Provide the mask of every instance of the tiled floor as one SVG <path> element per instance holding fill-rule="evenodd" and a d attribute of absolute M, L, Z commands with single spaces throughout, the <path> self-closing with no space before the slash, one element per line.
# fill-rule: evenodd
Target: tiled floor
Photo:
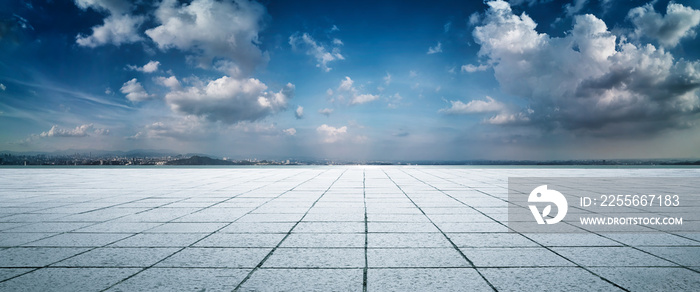
<path fill-rule="evenodd" d="M 700 290 L 700 236 L 696 233 L 603 234 L 593 233 L 561 234 L 521 234 L 507 231 L 507 177 L 516 176 L 700 176 L 700 169 L 557 169 L 438 167 L 343 166 L 339 167 L 159 168 L 0 168 L 0 291 L 419 291 L 499 291 L 564 290 L 599 291 Z"/>

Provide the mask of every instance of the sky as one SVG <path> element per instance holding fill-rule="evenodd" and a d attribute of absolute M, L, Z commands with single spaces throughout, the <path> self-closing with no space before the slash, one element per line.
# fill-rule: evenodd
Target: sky
<path fill-rule="evenodd" d="M 196 0 L 130 1 L 122 0 L 26 1 L 8 0 L 0 8 L 0 151 L 166 150 L 181 153 L 202 153 L 229 158 L 383 160 L 468 160 L 475 159 L 522 160 L 700 158 L 700 4 L 695 1 L 528 0 L 498 1 L 356 1 Z"/>

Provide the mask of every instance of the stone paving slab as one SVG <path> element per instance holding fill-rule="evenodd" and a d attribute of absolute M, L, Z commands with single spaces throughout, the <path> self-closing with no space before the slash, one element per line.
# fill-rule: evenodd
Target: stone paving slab
<path fill-rule="evenodd" d="M 71 268 L 43 268 L 6 281 L 0 282 L 0 291 L 101 291 L 110 287 L 125 278 L 138 272 L 141 269 L 103 268 L 83 268 L 79 269 Z"/>
<path fill-rule="evenodd" d="M 477 291 L 700 291 L 700 234 L 679 232 L 635 233 L 519 234 L 508 229 L 508 177 L 521 176 L 683 176 L 700 177 L 698 169 L 626 169 L 508 168 L 358 166 L 306 167 L 178 168 L 0 168 L 0 291 Z"/>
<path fill-rule="evenodd" d="M 106 247 L 104 248 L 97 248 L 76 256 L 54 264 L 52 266 L 69 267 L 147 267 L 151 266 L 179 250 L 176 248 L 159 248 L 155 247 L 133 248 L 122 248 Z"/>
<path fill-rule="evenodd" d="M 448 268 L 426 269 L 407 269 L 368 269 L 368 290 L 373 291 L 463 291 L 493 291 L 486 281 L 481 278 L 474 268 Z"/>
<path fill-rule="evenodd" d="M 107 291 L 161 291 L 165 292 L 174 291 L 232 291 L 238 284 L 250 271 L 250 269 L 187 268 L 151 268 L 119 283 Z"/>
<path fill-rule="evenodd" d="M 525 268 L 485 268 L 482 271 L 485 276 L 494 286 L 499 291 L 511 291 L 515 292 L 522 291 L 624 291 L 624 290 L 581 268 L 575 267 L 527 267 Z M 656 289 L 633 289 L 637 291 L 653 291 Z"/>
<path fill-rule="evenodd" d="M 36 247 L 41 246 L 52 247 L 100 247 L 120 240 L 130 236 L 129 234 L 107 233 L 64 233 L 58 235 L 43 239 L 24 244 L 21 246 L 31 246 Z"/>
<path fill-rule="evenodd" d="M 74 256 L 90 250 L 87 248 L 73 248 L 69 247 L 53 248 L 25 247 L 13 247 L 1 250 L 0 251 L 0 267 L 43 267 Z"/>
<path fill-rule="evenodd" d="M 188 247 L 157 264 L 158 267 L 187 267 L 210 268 L 254 268 L 265 256 L 271 249 L 267 248 L 192 248 Z"/>
<path fill-rule="evenodd" d="M 263 265 L 263 267 L 286 268 L 360 268 L 364 267 L 364 249 L 360 248 L 279 248 L 271 256 Z"/>
<path fill-rule="evenodd" d="M 259 269 L 248 280 L 239 287 L 239 291 L 258 291 L 262 292 L 291 291 L 317 291 L 321 292 L 326 291 L 363 291 L 363 269 Z"/>
<path fill-rule="evenodd" d="M 154 234 L 143 233 L 139 234 L 136 234 L 108 245 L 108 247 L 183 247 L 187 247 L 204 238 L 207 234 L 190 233 Z"/>

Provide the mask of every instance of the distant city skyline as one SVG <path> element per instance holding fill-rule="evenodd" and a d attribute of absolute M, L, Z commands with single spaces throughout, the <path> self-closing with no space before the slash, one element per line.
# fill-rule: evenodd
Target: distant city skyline
<path fill-rule="evenodd" d="M 209 0 L 144 2 L 117 0 L 31 1 L 10 0 L 0 11 L 0 151 L 30 151 L 159 149 L 180 153 L 204 153 L 222 157 L 293 158 L 412 161 L 421 160 L 530 160 L 700 158 L 700 6 L 694 1 L 542 1 L 532 0 L 494 1 L 350 1 L 225 1 Z"/>

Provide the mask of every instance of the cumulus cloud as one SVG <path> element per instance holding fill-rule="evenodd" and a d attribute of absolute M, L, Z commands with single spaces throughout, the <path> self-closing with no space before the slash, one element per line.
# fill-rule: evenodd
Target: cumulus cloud
<path fill-rule="evenodd" d="M 296 133 L 297 132 L 295 128 L 290 128 L 283 130 L 284 133 L 291 136 L 294 136 Z"/>
<path fill-rule="evenodd" d="M 137 28 L 145 21 L 145 17 L 132 15 L 133 6 L 129 1 L 123 0 L 75 0 L 76 5 L 83 10 L 91 8 L 99 12 L 108 14 L 103 24 L 92 28 L 92 34 L 88 35 L 78 34 L 75 41 L 81 46 L 90 47 L 95 47 L 110 43 L 118 46 L 125 43 L 132 43 L 142 40 Z"/>
<path fill-rule="evenodd" d="M 449 108 L 441 109 L 439 112 L 452 115 L 479 114 L 493 114 L 492 116 L 485 119 L 482 122 L 486 124 L 502 125 L 521 124 L 531 121 L 528 115 L 534 113 L 530 108 L 525 111 L 514 111 L 510 105 L 510 107 L 488 96 L 487 95 L 485 100 L 472 100 L 465 104 L 461 101 L 450 101 L 451 105 Z"/>
<path fill-rule="evenodd" d="M 150 99 L 154 97 L 154 95 L 148 93 L 138 81 L 136 78 L 134 78 L 124 83 L 120 90 L 124 95 L 125 93 L 126 98 L 133 102 L 139 102 L 144 101 Z"/>
<path fill-rule="evenodd" d="M 160 76 L 155 78 L 155 82 L 161 85 L 169 88 L 172 90 L 177 90 L 181 89 L 181 84 L 180 82 L 175 76 L 165 77 Z"/>
<path fill-rule="evenodd" d="M 698 90 L 700 86 L 700 62 L 681 59 L 675 61 L 671 53 L 650 44 L 637 45 L 621 40 L 611 33 L 604 22 L 592 15 L 579 15 L 574 18 L 573 29 L 563 37 L 557 38 L 536 31 L 537 24 L 526 14 L 514 15 L 509 4 L 503 1 L 491 1 L 482 24 L 474 29 L 473 35 L 480 48 L 479 55 L 488 59 L 488 63 L 493 65 L 495 76 L 504 92 L 524 99 L 529 102 L 528 110 L 495 119 L 492 123 L 501 124 L 522 121 L 548 129 L 562 128 L 602 135 L 614 135 L 644 133 L 670 128 L 686 127 L 696 118 L 699 111 Z"/>
<path fill-rule="evenodd" d="M 388 85 L 391 83 L 392 79 L 392 75 L 387 72 L 386 76 L 383 79 L 385 84 Z"/>
<path fill-rule="evenodd" d="M 328 67 L 328 63 L 339 60 L 345 60 L 344 56 L 341 54 L 339 46 L 343 45 L 342 41 L 338 39 L 334 39 L 332 43 L 334 47 L 328 48 L 315 40 L 307 33 L 301 34 L 297 33 L 289 36 L 289 43 L 294 49 L 301 48 L 306 50 L 306 54 L 315 58 L 317 63 L 316 67 L 318 67 L 327 72 L 331 71 L 333 68 Z"/>
<path fill-rule="evenodd" d="M 488 96 L 487 95 L 486 100 L 474 100 L 470 101 L 466 104 L 461 101 L 450 101 L 451 105 L 450 108 L 442 109 L 439 111 L 448 114 L 466 114 L 481 113 L 500 112 L 506 110 L 506 107 L 503 103 L 499 102 Z"/>
<path fill-rule="evenodd" d="M 358 89 L 353 85 L 354 81 L 350 77 L 346 76 L 345 79 L 341 80 L 340 84 L 338 88 L 338 94 L 343 98 L 349 98 L 350 105 L 364 104 L 378 99 L 379 97 L 378 95 L 374 95 L 370 94 L 360 93 Z"/>
<path fill-rule="evenodd" d="M 226 76 L 209 82 L 198 84 L 169 92 L 165 97 L 166 103 L 176 112 L 204 117 L 211 121 L 219 121 L 230 124 L 246 121 L 255 121 L 270 115 L 286 109 L 288 101 L 293 97 L 295 89 L 294 85 L 290 83 L 278 92 L 269 91 L 265 84 L 255 78 L 239 79 Z"/>
<path fill-rule="evenodd" d="M 351 100 L 351 104 L 362 104 L 370 102 L 378 99 L 379 97 L 378 95 L 366 94 L 361 94 L 354 96 Z"/>
<path fill-rule="evenodd" d="M 431 55 L 429 54 L 441 53 L 442 51 L 442 46 L 441 42 L 438 42 L 436 46 L 432 47 L 429 47 L 427 53 L 427 54 Z"/>
<path fill-rule="evenodd" d="M 181 3 L 176 0 L 164 0 L 155 12 L 155 19 L 159 26 L 146 30 L 146 34 L 156 43 L 161 50 L 165 50 L 173 48 L 194 54 L 190 59 L 195 61 L 199 67 L 206 68 L 214 67 L 232 76 L 237 77 L 247 76 L 259 65 L 268 61 L 268 55 L 260 50 L 258 36 L 264 25 L 267 14 L 265 7 L 258 2 L 245 0 L 224 1 L 208 0 L 194 0 L 189 3 Z"/>
<path fill-rule="evenodd" d="M 304 115 L 304 108 L 302 106 L 298 106 L 296 110 L 295 111 L 295 115 L 296 119 L 302 119 Z"/>
<path fill-rule="evenodd" d="M 39 134 L 39 137 L 85 137 L 91 134 L 98 135 L 105 135 L 109 134 L 109 130 L 101 128 L 94 128 L 94 124 L 84 124 L 77 127 L 73 129 L 67 129 L 61 128 L 56 125 L 52 126 L 51 130 Z"/>
<path fill-rule="evenodd" d="M 461 72 L 465 72 L 472 73 L 479 71 L 484 71 L 489 68 L 487 65 L 480 65 L 476 66 L 471 64 L 466 64 L 468 65 L 462 65 L 461 68 Z"/>
<path fill-rule="evenodd" d="M 0 83 L 0 91 L 5 91 L 6 90 L 6 86 L 4 84 Z"/>
<path fill-rule="evenodd" d="M 149 61 L 148 63 L 141 67 L 133 65 L 127 65 L 127 68 L 131 70 L 147 73 L 152 73 L 158 70 L 160 63 L 159 61 Z"/>
<path fill-rule="evenodd" d="M 347 126 L 343 126 L 338 128 L 330 126 L 323 124 L 316 129 L 317 133 L 319 134 L 321 138 L 324 143 L 334 143 L 340 140 L 344 139 L 347 134 Z"/>
<path fill-rule="evenodd" d="M 334 112 L 334 110 L 329 108 L 324 108 L 320 110 L 317 112 L 328 117 L 329 116 Z"/>
<path fill-rule="evenodd" d="M 341 80 L 340 84 L 338 88 L 339 91 L 349 91 L 353 89 L 353 86 L 354 82 L 350 77 L 346 76 L 345 79 Z"/>
<path fill-rule="evenodd" d="M 695 38 L 696 34 L 695 28 L 700 24 L 700 11 L 683 5 L 670 2 L 667 7 L 666 15 L 662 15 L 655 11 L 652 3 L 630 10 L 627 16 L 635 26 L 635 30 L 634 35 L 639 38 L 644 37 L 655 39 L 664 47 L 675 47 L 683 37 Z"/>

